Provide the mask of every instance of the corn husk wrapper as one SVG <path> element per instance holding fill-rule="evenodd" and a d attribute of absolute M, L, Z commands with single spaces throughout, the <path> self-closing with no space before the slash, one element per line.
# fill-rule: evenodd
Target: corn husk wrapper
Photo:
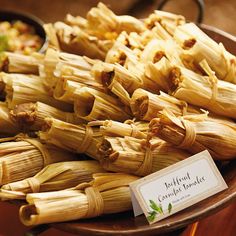
<path fill-rule="evenodd" d="M 169 76 L 169 82 L 173 84 L 170 87 L 170 91 L 172 91 L 172 95 L 177 98 L 185 101 L 191 104 L 199 106 L 220 115 L 233 118 L 236 118 L 236 99 L 235 95 L 236 91 L 236 85 L 228 82 L 217 79 L 213 71 L 209 67 L 205 60 L 201 64 L 208 76 L 202 76 L 187 69 L 180 67 L 172 69 L 172 76 Z"/>
<path fill-rule="evenodd" d="M 88 27 L 87 22 L 88 21 L 84 18 L 80 16 L 74 16 L 70 14 L 67 14 L 65 18 L 65 23 L 71 26 L 77 26 L 83 29 L 86 29 Z"/>
<path fill-rule="evenodd" d="M 49 48 L 46 52 L 45 57 L 43 63 L 40 67 L 40 75 L 44 80 L 44 84 L 49 90 L 50 88 L 51 94 L 52 94 L 58 80 L 58 79 L 60 72 L 59 68 L 63 67 L 64 65 L 67 66 L 73 67 L 85 73 L 91 70 L 91 65 L 87 60 L 80 56 L 72 54 L 61 52 L 52 48 Z"/>
<path fill-rule="evenodd" d="M 100 2 L 98 5 L 90 10 L 87 15 L 87 19 L 90 30 L 92 30 L 94 35 L 99 37 L 100 38 L 111 38 L 111 33 L 113 33 L 114 37 L 115 39 L 117 35 L 123 31 L 130 32 L 137 32 L 137 33 L 145 31 L 146 29 L 143 22 L 131 16 L 126 15 L 120 16 L 115 15 L 115 14 L 102 3 Z"/>
<path fill-rule="evenodd" d="M 45 166 L 52 163 L 71 160 L 75 159 L 75 155 L 68 152 L 62 150 L 54 146 L 50 145 L 45 145 L 41 143 L 36 139 L 25 138 L 19 137 L 14 137 L 4 143 L 5 139 L 1 139 L 2 143 L 0 145 L 0 174 L 1 178 L 0 181 L 0 185 L 5 184 L 24 179 L 30 177 L 34 175 L 41 170 Z"/>
<path fill-rule="evenodd" d="M 0 102 L 0 134 L 7 135 L 12 135 L 19 133 L 20 130 L 18 125 L 10 118 L 10 115 L 9 110 L 6 103 L 2 102 Z"/>
<path fill-rule="evenodd" d="M 148 126 L 149 123 L 141 121 L 126 120 L 124 123 L 119 122 L 111 120 L 107 120 L 103 121 L 92 121 L 87 124 L 92 127 L 99 126 L 101 132 L 103 136 L 113 136 L 117 137 L 118 136 L 122 137 L 127 136 L 143 139 L 147 138 Z"/>
<path fill-rule="evenodd" d="M 44 55 L 39 53 L 33 53 L 30 55 L 24 55 L 16 53 L 9 52 L 5 52 L 5 58 L 3 64 L 2 71 L 10 73 L 16 73 L 29 74 L 33 74 L 38 75 L 39 71 L 39 63 L 41 63 L 44 58 Z"/>
<path fill-rule="evenodd" d="M 138 179 L 138 177 L 119 173 L 109 174 L 97 174 L 93 175 L 94 180 L 89 183 L 85 183 L 77 186 L 76 188 L 54 192 L 42 193 L 28 194 L 26 199 L 29 205 L 22 206 L 20 210 L 20 218 L 23 224 L 28 225 L 35 225 L 45 223 L 58 222 L 95 217 L 104 214 L 118 213 L 132 209 L 131 199 L 130 195 L 129 186 L 130 183 Z"/>
<path fill-rule="evenodd" d="M 34 75 L 16 74 L 7 74 L 2 72 L 1 74 L 2 80 L 3 80 L 5 84 L 6 100 L 7 103 L 9 108 L 13 108 L 17 105 L 23 103 L 31 102 L 35 102 L 39 101 L 44 103 L 66 111 L 71 111 L 71 105 L 66 103 L 61 102 L 56 100 L 48 94 L 48 90 L 46 88 L 43 83 L 43 78 Z"/>
<path fill-rule="evenodd" d="M 100 39 L 97 37 L 93 35 L 91 35 L 83 29 L 77 26 L 71 26 L 66 24 L 62 22 L 57 22 L 54 24 L 54 28 L 56 32 L 57 38 L 59 42 L 60 47 L 63 51 L 80 55 L 84 55 L 89 57 L 92 58 L 100 59 L 104 59 L 107 52 L 112 46 L 113 45 L 113 41 L 109 39 L 105 40 Z"/>
<path fill-rule="evenodd" d="M 162 139 L 174 145 L 179 148 L 185 149 L 194 154 L 202 151 L 207 149 L 211 154 L 213 158 L 221 160 L 228 160 L 236 158 L 236 150 L 235 146 L 236 138 L 236 129 L 235 125 L 224 124 L 224 122 L 218 122 L 215 120 L 211 120 L 207 119 L 206 115 L 194 115 L 187 117 L 176 117 L 169 111 L 164 110 L 162 115 L 160 119 L 153 119 L 150 123 L 150 131 L 153 136 L 157 136 Z"/>
<path fill-rule="evenodd" d="M 175 40 L 184 48 L 186 49 L 185 56 L 189 57 L 197 64 L 201 62 L 201 61 L 205 59 L 211 68 L 211 69 L 215 71 L 218 78 L 236 84 L 236 57 L 228 52 L 224 47 L 222 43 L 218 44 L 193 23 L 189 23 L 180 26 L 176 28 L 174 36 Z"/>
<path fill-rule="evenodd" d="M 42 127 L 45 123 L 45 118 L 53 118 L 61 120 L 70 123 L 75 124 L 79 124 L 83 123 L 83 120 L 79 119 L 75 114 L 76 113 L 65 112 L 53 107 L 40 102 L 35 102 L 37 103 L 25 103 L 17 105 L 16 106 L 12 111 L 11 109 L 10 115 L 11 119 L 17 124 L 24 130 L 36 131 L 41 130 Z"/>
<path fill-rule="evenodd" d="M 105 172 L 98 162 L 90 160 L 85 161 L 79 161 L 61 162 L 48 165 L 34 176 L 20 181 L 10 183 L 2 186 L 0 193 L 0 197 L 3 200 L 9 200 L 14 199 L 13 196 L 14 192 L 16 192 L 16 199 L 25 199 L 25 195 L 18 193 L 25 193 L 23 194 L 41 192 L 56 191 L 74 187 L 79 184 L 84 182 L 88 182 L 92 180 L 92 174 Z M 12 190 L 12 194 L 8 199 L 7 195 L 11 193 Z"/>
<path fill-rule="evenodd" d="M 39 132 L 39 136 L 42 141 L 53 144 L 61 148 L 72 152 L 79 153 L 84 153 L 93 158 L 97 160 L 97 143 L 102 139 L 102 135 L 98 127 L 92 127 L 84 125 L 75 125 L 71 124 L 58 120 L 50 118 L 45 119 L 46 124 L 43 130 Z"/>
<path fill-rule="evenodd" d="M 146 18 L 144 22 L 147 27 L 147 28 L 151 29 L 158 24 L 160 24 L 163 28 L 169 35 L 173 36 L 176 28 L 178 26 L 180 26 L 186 23 L 185 19 L 183 16 L 167 12 L 163 11 L 156 10 L 153 14 L 150 14 L 148 18 Z"/>
<path fill-rule="evenodd" d="M 186 158 L 190 156 L 190 154 L 182 151 L 174 147 L 162 140 L 158 139 L 153 139 L 150 144 L 147 144 L 146 140 L 142 139 L 138 139 L 131 137 L 105 137 L 98 147 L 99 160 L 104 169 L 111 171 L 128 173 L 140 176 L 145 176 L 173 164 Z"/>
<path fill-rule="evenodd" d="M 130 106 L 133 114 L 137 119 L 149 121 L 154 118 L 158 117 L 163 109 L 167 109 L 171 110 L 173 114 L 177 116 L 191 114 L 197 114 L 201 113 L 199 108 L 196 108 L 192 106 L 188 106 L 186 102 L 179 100 L 163 92 L 160 92 L 160 94 L 154 94 L 145 90 L 141 89 L 137 89 L 133 94 L 131 100 Z"/>
<path fill-rule="evenodd" d="M 125 108 L 123 104 L 119 102 L 119 100 L 109 95 L 91 88 L 84 87 L 79 90 L 78 94 L 75 94 L 76 98 L 74 102 L 74 110 L 76 114 L 77 114 L 79 118 L 89 121 L 96 120 L 101 120 L 108 119 L 120 121 L 124 121 L 130 118 L 129 111 L 127 108 Z"/>
<path fill-rule="evenodd" d="M 141 61 L 144 63 L 151 62 L 155 64 L 156 62 L 160 61 L 162 57 L 166 57 L 170 62 L 176 65 L 183 66 L 185 65 L 182 62 L 180 57 L 183 52 L 183 50 L 173 39 L 169 40 L 161 40 L 153 39 L 147 44 L 142 53 L 140 57 Z"/>

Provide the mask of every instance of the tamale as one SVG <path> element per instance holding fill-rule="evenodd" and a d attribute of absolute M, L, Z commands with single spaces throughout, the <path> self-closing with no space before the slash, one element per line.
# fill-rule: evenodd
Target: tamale
<path fill-rule="evenodd" d="M 158 139 L 154 139 L 147 143 L 146 139 L 138 139 L 131 137 L 105 137 L 102 142 L 98 146 L 98 157 L 100 162 L 104 169 L 111 171 L 128 173 L 140 176 L 145 176 L 173 164 L 186 158 L 190 156 L 190 154 L 186 152 L 180 150 L 176 148 L 162 140 Z"/>
<path fill-rule="evenodd" d="M 186 102 L 179 100 L 163 92 L 161 92 L 158 94 L 154 94 L 150 92 L 146 91 L 142 89 L 137 89 L 133 94 L 131 99 L 130 106 L 133 114 L 137 119 L 149 121 L 154 118 L 158 117 L 160 112 L 164 109 L 170 109 L 176 116 L 190 114 L 197 114 L 201 113 L 199 108 L 193 107 L 194 106 L 189 106 Z"/>
<path fill-rule="evenodd" d="M 174 36 L 175 40 L 185 49 L 185 54 L 189 57 L 191 57 L 193 61 L 197 64 L 201 62 L 201 61 L 205 59 L 211 68 L 216 72 L 216 76 L 220 79 L 236 84 L 236 57 L 228 52 L 224 47 L 222 43 L 218 44 L 205 33 L 197 26 L 193 23 L 189 23 L 177 27 L 175 31 Z"/>
<path fill-rule="evenodd" d="M 147 137 L 148 127 L 149 123 L 141 121 L 140 122 L 131 120 L 127 120 L 123 123 L 111 120 L 106 120 L 102 121 L 92 121 L 88 123 L 88 126 L 94 127 L 98 125 L 103 136 L 116 136 L 114 137 L 121 136 L 121 137 L 128 136 L 143 139 Z"/>
<path fill-rule="evenodd" d="M 17 105 L 15 107 L 12 111 L 11 109 L 10 115 L 11 119 L 17 124 L 25 131 L 36 131 L 41 130 L 42 127 L 45 123 L 44 119 L 47 118 L 53 118 L 61 120 L 70 123 L 75 124 L 79 124 L 83 122 L 84 121 L 80 119 L 74 114 L 76 113 L 65 112 L 60 110 L 56 108 L 40 102 L 35 102 L 37 103 L 25 103 Z"/>
<path fill-rule="evenodd" d="M 213 113 L 232 118 L 236 118 L 236 96 L 235 98 L 236 90 L 236 85 L 228 82 L 217 79 L 213 71 L 209 67 L 205 60 L 201 64 L 203 68 L 209 76 L 202 76 L 192 71 L 182 67 L 174 67 L 171 72 L 168 78 L 169 87 L 168 91 L 170 91 L 173 96 L 177 98 L 185 101 L 193 105 L 199 106 L 213 112 Z"/>
<path fill-rule="evenodd" d="M 44 59 L 44 55 L 39 53 L 33 53 L 30 55 L 24 55 L 17 53 L 8 52 L 4 52 L 5 56 L 3 63 L 2 70 L 2 71 L 10 73 L 14 73 L 33 74 L 38 75 L 39 73 L 39 63 Z"/>
<path fill-rule="evenodd" d="M 64 161 L 75 160 L 76 156 L 73 154 L 62 150 L 52 145 L 44 144 L 40 143 L 39 140 L 35 139 L 20 137 L 16 137 L 15 140 L 6 142 L 0 143 L 0 174 L 1 178 L 0 181 L 0 185 L 5 184 L 24 179 L 30 177 L 34 175 L 41 170 L 45 166 L 52 163 Z"/>
<path fill-rule="evenodd" d="M 207 119 L 207 114 L 201 115 L 193 115 L 186 117 L 175 117 L 170 111 L 164 110 L 161 117 L 158 119 L 153 119 L 150 123 L 150 136 L 157 136 L 162 139 L 174 145 L 178 148 L 185 149 L 194 154 L 207 149 L 211 154 L 213 158 L 221 160 L 228 160 L 236 158 L 236 127 L 234 123 L 233 125 L 215 120 Z"/>
<path fill-rule="evenodd" d="M 108 214 L 122 212 L 132 209 L 132 206 L 129 187 L 130 183 L 138 179 L 138 177 L 119 173 L 110 174 L 94 174 L 93 176 L 94 180 L 88 183 L 81 184 L 73 189 L 63 190 L 55 192 L 41 193 L 28 194 L 26 198 L 28 205 L 25 205 L 20 208 L 20 219 L 22 223 L 28 226 L 46 223 L 67 221 L 85 218 L 92 218 L 104 214 Z"/>
<path fill-rule="evenodd" d="M 92 174 L 105 172 L 98 162 L 90 160 L 81 161 L 75 161 L 54 163 L 47 166 L 39 172 L 34 176 L 20 181 L 10 183 L 2 186 L 0 192 L 0 198 L 4 197 L 4 201 L 9 199 L 5 196 L 5 190 L 9 191 L 8 194 L 10 194 L 10 191 L 20 192 L 25 194 L 30 193 L 56 191 L 74 187 L 79 184 L 84 182 L 88 182 L 92 180 Z M 14 193 L 12 192 L 10 199 L 12 199 Z M 16 198 L 19 199 L 19 195 L 17 193 Z M 22 194 L 22 199 L 24 199 L 23 196 Z"/>
<path fill-rule="evenodd" d="M 56 100 L 48 94 L 48 90 L 46 88 L 43 83 L 43 78 L 40 77 L 35 75 L 17 74 L 9 74 L 1 72 L 1 77 L 5 84 L 6 100 L 7 104 L 9 108 L 13 108 L 17 105 L 23 103 L 31 102 L 35 102 L 39 101 L 63 110 L 64 111 L 71 111 L 72 109 L 71 104 L 69 104 L 62 102 Z"/>
<path fill-rule="evenodd" d="M 20 130 L 18 125 L 10 118 L 10 112 L 8 108 L 7 109 L 7 104 L 3 102 L 0 102 L 0 134 L 7 135 L 14 135 L 18 133 L 19 133 Z"/>
<path fill-rule="evenodd" d="M 87 121 L 98 120 L 110 119 L 120 121 L 124 121 L 130 118 L 129 111 L 118 99 L 107 94 L 88 87 L 84 87 L 80 89 L 79 89 L 78 93 L 74 95 L 76 98 L 74 102 L 74 110 L 78 117 Z"/>
<path fill-rule="evenodd" d="M 42 131 L 39 132 L 39 138 L 45 142 L 53 144 L 61 148 L 72 152 L 79 153 L 84 153 L 93 158 L 97 160 L 97 144 L 102 137 L 102 135 L 98 127 L 92 127 L 85 125 L 75 125 L 71 124 L 58 120 L 50 118 L 45 118 L 46 123 Z"/>

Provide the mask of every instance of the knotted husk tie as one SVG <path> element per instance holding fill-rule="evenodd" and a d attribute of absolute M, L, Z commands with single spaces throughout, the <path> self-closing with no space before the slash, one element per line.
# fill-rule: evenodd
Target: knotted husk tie
<path fill-rule="evenodd" d="M 33 177 L 31 178 L 26 179 L 29 185 L 29 186 L 31 189 L 33 193 L 37 193 L 40 192 L 40 186 L 41 184 L 38 179 L 37 179 Z"/>
<path fill-rule="evenodd" d="M 77 149 L 77 152 L 80 153 L 85 153 L 86 151 L 89 147 L 92 141 L 93 137 L 93 131 L 92 127 L 91 127 L 87 125 L 85 129 L 85 135 L 83 140 L 80 145 Z"/>
<path fill-rule="evenodd" d="M 39 141 L 32 139 L 21 139 L 24 141 L 28 142 L 34 146 L 41 152 L 43 159 L 43 166 L 49 165 L 51 163 L 50 161 L 51 157 L 49 152 L 48 152 L 47 148 L 44 147 L 43 144 L 42 145 Z"/>
<path fill-rule="evenodd" d="M 103 214 L 104 210 L 104 202 L 100 192 L 99 192 L 98 188 L 94 187 L 89 187 L 85 188 L 85 193 L 87 197 L 88 203 L 88 210 L 85 217 L 88 218 L 90 218 L 98 216 L 102 214 Z"/>
<path fill-rule="evenodd" d="M 196 137 L 196 133 L 195 129 L 191 123 L 192 122 L 187 121 L 182 118 L 181 121 L 185 129 L 185 136 L 181 144 L 176 147 L 183 148 L 188 148 L 192 146 L 195 141 Z"/>
<path fill-rule="evenodd" d="M 151 172 L 152 174 L 153 159 L 153 155 L 152 150 L 150 146 L 146 146 L 144 147 L 145 149 L 145 154 L 144 159 L 140 167 L 139 168 L 134 174 L 140 176 L 145 176 L 150 174 Z"/>
<path fill-rule="evenodd" d="M 131 132 L 130 137 L 137 137 L 139 133 L 139 130 L 135 124 L 133 120 L 127 120 L 123 123 L 130 125 L 131 129 Z"/>

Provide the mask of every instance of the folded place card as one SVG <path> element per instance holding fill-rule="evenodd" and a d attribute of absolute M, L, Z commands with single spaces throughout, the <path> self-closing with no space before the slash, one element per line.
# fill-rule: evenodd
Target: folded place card
<path fill-rule="evenodd" d="M 159 171 L 149 175 L 130 184 L 132 202 L 135 216 L 137 216 L 144 213 L 149 223 L 151 224 L 167 217 L 175 213 L 215 194 L 227 188 L 227 186 L 208 151 L 204 151 L 197 154 L 175 164 Z"/>

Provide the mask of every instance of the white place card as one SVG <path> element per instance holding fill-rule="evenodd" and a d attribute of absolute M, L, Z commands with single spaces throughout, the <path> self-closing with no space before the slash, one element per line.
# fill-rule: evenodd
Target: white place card
<path fill-rule="evenodd" d="M 213 195 L 227 188 L 227 185 L 221 175 L 208 151 L 204 151 L 197 154 L 175 164 L 159 171 L 149 175 L 130 184 L 131 195 L 134 213 L 137 216 L 144 213 L 149 223 L 152 224 L 196 203 Z"/>

